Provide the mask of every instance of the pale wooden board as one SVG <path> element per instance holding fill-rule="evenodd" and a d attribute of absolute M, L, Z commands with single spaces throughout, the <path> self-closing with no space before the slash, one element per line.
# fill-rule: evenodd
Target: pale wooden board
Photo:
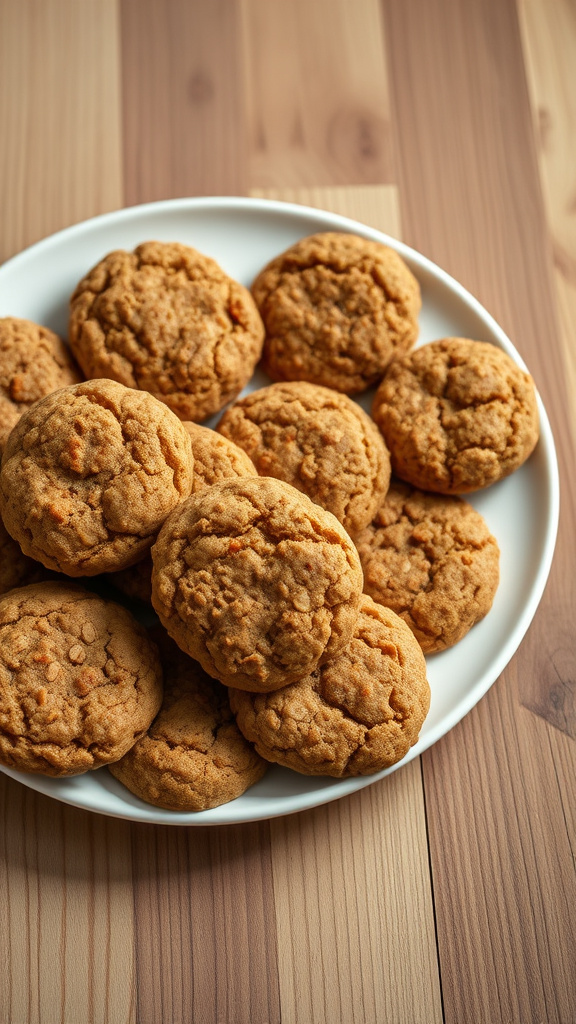
<path fill-rule="evenodd" d="M 3 214 L 0 247 L 0 261 L 41 238 L 67 225 L 122 206 L 120 103 L 118 24 L 116 0 L 83 0 L 82 4 L 65 0 L 5 0 L 0 7 L 0 205 Z"/>
<path fill-rule="evenodd" d="M 0 901 L 5 964 L 0 983 L 0 1017 L 11 1024 L 71 1024 L 112 1021 L 122 1024 L 135 1021 L 132 893 L 129 826 L 59 805 L 2 776 L 0 780 L 2 839 L 0 871 Z M 117 10 L 115 2 L 90 0 L 81 4 L 60 0 L 22 0 L 19 4 L 3 3 L 0 8 L 0 203 L 2 214 L 1 258 L 8 257 L 34 241 L 75 221 L 122 206 Z"/>
<path fill-rule="evenodd" d="M 125 187 L 126 205 L 168 198 L 197 195 L 241 194 L 245 189 L 244 132 L 241 81 L 239 12 L 236 0 L 170 0 L 169 4 L 155 0 L 119 0 L 121 10 Z"/>
<path fill-rule="evenodd" d="M 564 475 L 564 517 L 553 571 L 543 603 L 516 658 L 479 706 L 423 758 L 444 1009 L 446 1024 L 490 1024 L 494 1021 L 560 1024 L 576 1019 L 574 904 L 576 886 L 568 795 L 576 768 L 574 736 L 573 549 L 573 462 L 568 459 L 569 437 L 564 356 L 555 336 L 557 316 L 551 284 L 551 254 L 541 194 L 516 9 L 512 0 L 473 5 L 460 0 L 449 6 L 439 0 L 415 0 L 410 5 L 384 4 L 401 185 L 404 237 L 463 281 L 503 324 L 533 370 L 554 421 Z"/>
<path fill-rule="evenodd" d="M 394 182 L 389 135 L 388 88 L 382 41 L 382 25 L 378 0 L 290 0 L 240 0 L 242 13 L 248 153 L 248 178 L 251 188 L 262 188 L 374 183 L 378 184 Z"/>
<path fill-rule="evenodd" d="M 272 860 L 277 927 L 280 998 L 283 1023 L 320 1024 L 325 1021 L 359 1024 L 389 1020 L 399 1024 L 431 1024 L 442 1021 L 423 794 L 419 760 L 415 761 L 387 780 L 342 802 L 293 818 L 272 821 Z M 317 207 L 357 219 L 399 238 L 401 232 L 397 189 L 391 185 L 357 187 L 253 189 L 250 194 Z"/>

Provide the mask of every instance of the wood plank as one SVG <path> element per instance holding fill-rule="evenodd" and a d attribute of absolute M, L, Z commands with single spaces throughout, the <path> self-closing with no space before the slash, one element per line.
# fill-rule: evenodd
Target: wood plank
<path fill-rule="evenodd" d="M 161 199 L 192 195 L 242 194 L 246 191 L 242 102 L 238 13 L 235 0 L 172 0 L 168 5 L 153 0 L 120 0 L 122 45 L 125 193 L 127 205 Z"/>
<path fill-rule="evenodd" d="M 85 0 L 81 5 L 64 0 L 24 0 L 16 5 L 6 1 L 0 5 L 0 139 L 0 203 L 3 213 L 0 261 L 46 235 L 85 218 L 122 206 L 117 13 L 116 0 Z"/>
<path fill-rule="evenodd" d="M 291 4 L 280 0 L 240 0 L 243 16 L 244 57 L 247 131 L 249 140 L 248 179 L 252 188 L 391 183 L 395 180 L 390 157 L 388 91 L 378 0 L 320 0 L 292 0 Z"/>
<path fill-rule="evenodd" d="M 419 762 L 414 761 L 387 779 L 348 799 L 305 814 L 271 821 L 272 857 L 277 928 L 280 996 L 283 1022 L 365 1024 L 389 1020 L 397 1024 L 433 1024 L 442 1020 L 422 783 Z M 319 207 L 360 220 L 399 238 L 400 228 L 397 188 L 382 185 L 365 187 L 314 187 L 253 189 L 251 194 Z"/>
<path fill-rule="evenodd" d="M 12 1024 L 41 1024 L 115 1021 L 132 1022 L 135 1018 L 132 901 L 130 887 L 130 839 L 128 825 L 77 811 L 38 795 L 4 776 L 0 777 L 0 814 L 3 826 L 0 865 L 0 904 L 4 916 L 5 968 L 0 985 L 0 1017 Z M 4 259 L 40 238 L 71 223 L 122 206 L 117 17 L 116 0 L 72 4 L 65 0 L 25 0 L 17 5 L 3 3 L 0 7 L 0 202 L 4 214 L 0 258 Z"/>
<path fill-rule="evenodd" d="M 246 1024 L 273 1024 L 280 1020 L 274 911 L 268 823 L 239 826 L 182 829 L 134 825 L 132 853 L 137 933 L 138 1024 L 155 1024 L 160 1021 L 182 1024 L 197 1020 L 205 1024 Z"/>
<path fill-rule="evenodd" d="M 576 881 L 565 799 L 576 765 L 574 742 L 557 731 L 571 721 L 567 700 L 563 719 L 553 711 L 554 695 L 560 685 L 570 694 L 574 681 L 571 611 L 576 603 L 569 571 L 574 509 L 571 469 L 565 475 L 565 514 L 554 569 L 543 604 L 515 660 L 480 705 L 423 759 L 446 1024 L 503 1020 L 552 1023 L 576 1020 L 576 989 L 573 970 L 576 936 L 568 910 L 576 895 Z M 473 5 L 457 0 L 449 6 L 439 0 L 416 0 L 411 4 L 384 3 L 401 186 L 400 191 L 405 239 L 444 266 L 478 295 L 505 327 L 532 369 L 554 420 L 562 464 L 567 470 L 570 433 L 566 415 L 565 368 L 561 347 L 554 340 L 557 317 L 551 285 L 551 253 L 542 205 L 516 10 L 512 0 Z M 527 709 L 536 693 L 540 718 Z M 554 665 L 558 644 L 567 654 Z"/>

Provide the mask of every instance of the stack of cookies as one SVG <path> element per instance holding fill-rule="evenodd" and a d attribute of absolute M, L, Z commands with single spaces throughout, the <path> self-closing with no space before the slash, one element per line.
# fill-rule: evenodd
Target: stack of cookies
<path fill-rule="evenodd" d="M 404 262 L 388 247 L 350 234 L 326 233 L 302 240 L 261 270 L 250 293 L 207 257 L 180 243 L 145 242 L 132 253 L 111 252 L 80 281 L 71 299 L 69 349 L 47 329 L 11 317 L 0 322 L 1 541 L 0 596 L 0 762 L 13 768 L 57 776 L 75 774 L 105 765 L 129 790 L 152 804 L 175 810 L 203 810 L 235 798 L 261 777 L 269 761 L 309 775 L 351 776 L 373 774 L 398 762 L 417 740 L 431 701 L 424 656 L 457 643 L 491 607 L 499 577 L 499 549 L 482 518 L 460 495 L 491 485 L 520 466 L 537 443 L 538 423 L 533 382 L 500 349 L 467 339 L 443 339 L 412 351 L 418 335 L 419 285 Z M 103 579 L 128 596 L 153 605 L 161 624 L 149 632 L 101 586 Z M 237 399 L 259 360 L 274 383 Z M 350 396 L 377 387 L 371 416 Z M 200 424 L 226 407 L 215 431 Z"/>

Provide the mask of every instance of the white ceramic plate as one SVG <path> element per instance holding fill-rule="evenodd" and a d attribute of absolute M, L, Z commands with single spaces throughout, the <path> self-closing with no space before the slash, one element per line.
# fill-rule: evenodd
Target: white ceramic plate
<path fill-rule="evenodd" d="M 516 474 L 470 499 L 483 515 L 501 547 L 501 581 L 492 610 L 457 646 L 427 659 L 433 700 L 418 743 L 398 766 L 369 777 L 341 780 L 307 777 L 273 765 L 262 780 L 236 801 L 202 813 L 174 813 L 153 807 L 132 796 L 105 768 L 81 776 L 59 780 L 2 769 L 10 776 L 40 792 L 81 808 L 137 821 L 191 825 L 223 824 L 265 819 L 316 806 L 362 789 L 424 751 L 453 727 L 481 699 L 512 657 L 528 628 L 541 597 L 551 564 L 557 529 L 559 498 L 557 461 L 548 418 L 540 402 L 541 438 L 533 456 Z M 392 246 L 402 255 L 421 284 L 423 301 L 419 344 L 445 336 L 463 336 L 495 343 L 524 366 L 512 344 L 486 310 L 459 284 L 423 256 L 377 231 L 337 215 L 291 204 L 236 198 L 201 198 L 161 202 L 123 210 L 82 223 L 45 239 L 0 267 L 0 315 L 20 316 L 41 323 L 66 336 L 69 297 L 80 278 L 112 248 L 132 248 L 145 240 L 182 241 L 215 258 L 229 274 L 247 286 L 268 261 L 303 236 L 326 230 L 350 231 Z M 251 388 L 268 382 L 264 377 L 256 377 Z"/>

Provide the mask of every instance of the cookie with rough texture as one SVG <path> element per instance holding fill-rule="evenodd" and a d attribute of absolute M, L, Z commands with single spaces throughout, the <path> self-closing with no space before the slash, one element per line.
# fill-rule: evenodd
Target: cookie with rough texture
<path fill-rule="evenodd" d="M 499 581 L 499 547 L 481 514 L 463 499 L 421 492 L 407 485 L 393 482 L 386 498 L 371 524 L 355 537 L 364 572 L 364 590 L 380 603 L 393 609 L 408 625 L 426 653 L 440 651 L 458 642 L 491 608 Z"/>
<path fill-rule="evenodd" d="M 171 509 L 192 490 L 193 464 L 189 435 L 176 416 L 148 393 L 130 389 L 110 380 L 92 380 L 60 390 L 40 401 L 24 414 L 10 435 L 4 451 L 0 481 L 0 503 L 5 526 L 26 553 L 49 568 L 74 576 L 88 576 L 126 567 L 143 557 Z"/>
<path fill-rule="evenodd" d="M 427 344 L 406 357 L 391 364 L 375 396 L 372 414 L 383 434 L 391 454 L 392 470 L 398 477 L 422 489 L 448 494 L 462 494 L 486 487 L 514 472 L 530 455 L 538 441 L 539 423 L 536 394 L 532 379 L 502 350 L 491 344 L 459 338 L 447 338 Z"/>
<path fill-rule="evenodd" d="M 420 289 L 417 281 L 399 255 L 387 246 L 352 234 L 331 232 L 318 234 L 302 239 L 268 264 L 254 281 L 252 292 L 262 316 L 266 331 L 262 365 L 273 380 L 305 380 L 349 394 L 363 391 L 380 380 L 391 359 L 410 350 L 418 336 L 418 316 L 421 304 Z"/>
<path fill-rule="evenodd" d="M 224 480 L 257 475 L 256 468 L 243 450 L 213 430 L 185 420 L 182 424 L 190 436 L 194 461 L 194 479 L 191 493 L 196 494 L 207 487 Z M 149 603 L 151 599 L 151 583 L 152 563 L 151 556 L 147 555 L 143 560 L 132 566 L 109 575 L 111 582 L 127 596 Z"/>
<path fill-rule="evenodd" d="M 285 480 L 334 514 L 351 534 L 367 525 L 387 492 L 390 478 L 390 458 L 381 435 L 371 419 L 354 400 L 333 390 L 305 382 L 275 383 L 250 394 L 226 410 L 216 429 L 245 450 L 261 475 Z"/>
<path fill-rule="evenodd" d="M 131 252 L 119 250 L 108 254 L 78 283 L 70 302 L 69 342 L 87 377 L 110 377 L 130 387 L 146 390 L 168 405 L 181 419 L 199 421 L 219 410 L 247 384 L 261 353 L 264 332 L 261 319 L 249 291 L 231 278 L 212 259 L 181 243 L 145 242 Z"/>
<path fill-rule="evenodd" d="M 257 469 L 244 450 L 231 440 L 211 429 L 186 420 L 183 424 L 190 436 L 194 461 L 194 479 L 192 493 L 196 494 L 205 488 L 229 479 L 257 476 Z"/>
<path fill-rule="evenodd" d="M 49 574 L 43 565 L 23 554 L 19 544 L 9 535 L 4 526 L 2 519 L 0 517 L 0 595 L 12 589 L 45 580 Z"/>
<path fill-rule="evenodd" d="M 270 691 L 298 679 L 338 652 L 348 643 L 355 627 L 362 588 L 362 574 L 358 555 L 349 537 L 337 519 L 285 482 L 257 477 L 230 481 L 214 486 L 183 502 L 168 518 L 153 548 L 152 602 L 164 626 L 182 649 L 199 661 L 208 674 L 231 686 L 254 691 Z"/>
<path fill-rule="evenodd" d="M 230 689 L 230 702 L 240 729 L 262 757 L 307 775 L 324 775 L 338 777 L 369 775 L 389 767 L 402 759 L 416 742 L 429 708 L 430 693 L 424 656 L 412 633 L 395 613 L 364 595 L 353 639 L 338 656 L 304 678 L 271 694 L 252 694 Z"/>
<path fill-rule="evenodd" d="M 13 590 L 0 598 L 0 763 L 21 771 L 60 776 L 79 774 L 120 758 L 148 728 L 159 709 L 162 696 L 162 676 L 157 650 L 143 629 L 127 610 L 69 583 L 46 582 Z"/>
<path fill-rule="evenodd" d="M 0 454 L 10 432 L 24 412 L 39 399 L 65 386 L 79 382 L 82 378 L 68 348 L 59 336 L 47 328 L 25 319 L 8 317 L 0 319 Z"/>
<path fill-rule="evenodd" d="M 160 648 L 165 684 L 161 709 L 148 731 L 121 759 L 110 766 L 111 773 L 133 793 L 150 804 L 174 811 L 202 811 L 228 802 L 238 797 L 263 776 L 268 765 L 243 737 L 234 720 L 225 688 L 205 674 L 199 664 L 182 652 L 166 635 L 161 639 L 157 630 L 153 635 Z"/>

